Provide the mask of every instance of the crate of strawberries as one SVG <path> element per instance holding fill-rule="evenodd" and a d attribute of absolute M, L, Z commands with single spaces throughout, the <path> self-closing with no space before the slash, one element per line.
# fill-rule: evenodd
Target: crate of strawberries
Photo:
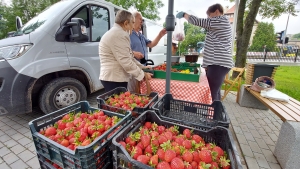
<path fill-rule="evenodd" d="M 112 163 L 110 146 L 113 137 L 123 128 L 130 123 L 132 118 L 130 111 L 125 114 L 120 114 L 91 107 L 87 101 L 82 101 L 75 104 L 38 118 L 30 122 L 29 125 L 36 150 L 38 155 L 49 160 L 62 168 L 71 168 L 92 169 L 109 168 Z"/>
<path fill-rule="evenodd" d="M 231 132 L 227 129 L 223 127 L 216 127 L 206 131 L 196 129 L 166 121 L 160 119 L 155 112 L 150 111 L 146 111 L 115 136 L 112 141 L 113 147 L 114 167 L 126 169 L 132 168 L 137 169 L 190 169 L 206 169 L 210 168 L 231 169 L 241 169 L 242 167 L 234 141 Z"/>
<path fill-rule="evenodd" d="M 158 100 L 152 107 L 153 111 L 154 109 L 162 119 L 173 122 L 190 126 L 196 128 L 200 128 L 204 129 L 204 127 L 209 127 L 222 126 L 227 128 L 229 127 L 230 119 L 221 101 L 214 101 L 211 105 L 193 102 L 178 100 L 173 98 L 172 94 L 166 94 Z"/>
<path fill-rule="evenodd" d="M 99 108 L 119 113 L 123 114 L 128 111 L 131 111 L 132 115 L 132 116 L 136 117 L 140 114 L 141 114 L 145 111 L 150 109 L 150 108 L 158 99 L 158 94 L 155 92 L 151 92 L 148 96 L 146 95 L 130 93 L 127 89 L 122 87 L 119 87 L 112 90 L 97 97 L 98 106 Z"/>

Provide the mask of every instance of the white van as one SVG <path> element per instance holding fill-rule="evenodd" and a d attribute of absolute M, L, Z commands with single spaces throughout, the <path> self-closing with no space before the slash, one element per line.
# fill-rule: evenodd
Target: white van
<path fill-rule="evenodd" d="M 116 12 L 122 8 L 102 0 L 63 0 L 49 7 L 24 25 L 17 19 L 17 24 L 19 28 L 11 37 L 0 40 L 0 115 L 11 115 L 31 112 L 33 106 L 38 105 L 44 113 L 49 113 L 82 100 L 86 100 L 87 94 L 97 91 L 103 88 L 99 80 L 100 66 L 98 51 L 98 45 L 104 33 L 113 26 Z M 166 48 L 161 41 L 149 55 L 160 55 L 161 58 L 166 52 Z M 149 20 L 145 21 L 144 34 L 149 28 L 155 30 L 156 34 L 162 27 Z M 154 38 L 146 35 L 149 39 Z"/>

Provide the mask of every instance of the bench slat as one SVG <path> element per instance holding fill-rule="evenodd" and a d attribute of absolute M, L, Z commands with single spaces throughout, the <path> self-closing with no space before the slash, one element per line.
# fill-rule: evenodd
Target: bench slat
<path fill-rule="evenodd" d="M 290 100 L 288 103 L 284 102 L 280 102 L 283 104 L 294 112 L 300 116 L 300 106 L 299 106 L 292 101 Z"/>
<path fill-rule="evenodd" d="M 250 89 L 251 88 L 245 88 L 251 93 L 258 99 L 266 106 L 272 110 L 277 116 L 281 118 L 281 120 L 285 122 L 285 121 L 289 120 L 287 121 L 299 121 L 297 120 L 292 116 L 283 110 L 275 104 L 270 101 L 270 99 L 264 98 L 257 92 Z"/>
<path fill-rule="evenodd" d="M 295 108 L 290 104 L 286 102 L 276 101 L 277 100 L 267 99 L 270 101 L 274 104 L 276 105 L 288 114 L 293 117 L 296 121 L 300 121 L 300 116 L 297 109 Z"/>
<path fill-rule="evenodd" d="M 295 108 L 296 106 L 300 111 L 300 102 L 299 101 L 295 99 L 290 97 L 290 101 L 293 101 L 291 102 L 295 104 Z"/>

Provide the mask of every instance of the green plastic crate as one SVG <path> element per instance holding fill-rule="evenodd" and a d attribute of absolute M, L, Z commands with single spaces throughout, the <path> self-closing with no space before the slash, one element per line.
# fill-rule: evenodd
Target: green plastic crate
<path fill-rule="evenodd" d="M 180 68 L 178 69 L 184 68 L 182 69 L 187 68 L 192 68 L 190 69 L 196 68 L 200 68 L 201 65 L 196 63 L 182 62 L 178 63 L 172 64 L 172 68 Z"/>
<path fill-rule="evenodd" d="M 188 81 L 193 82 L 199 82 L 200 74 L 201 73 L 199 70 L 198 74 L 194 74 L 194 69 L 192 69 L 190 74 L 186 74 L 178 72 L 171 72 L 171 80 L 173 80 Z M 155 70 L 154 71 L 154 78 L 165 79 L 166 79 L 166 73 L 165 71 Z M 180 70 L 186 70 L 184 69 L 177 69 Z"/>

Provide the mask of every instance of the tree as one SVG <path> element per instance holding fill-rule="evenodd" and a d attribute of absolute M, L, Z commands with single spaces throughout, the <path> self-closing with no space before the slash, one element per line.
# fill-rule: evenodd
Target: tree
<path fill-rule="evenodd" d="M 276 36 L 274 33 L 274 25 L 271 23 L 260 22 L 258 26 L 254 36 L 252 45 L 250 46 L 249 51 L 257 52 L 262 51 L 263 51 L 263 46 L 266 45 L 269 52 L 270 51 L 274 51 L 276 45 L 275 38 L 276 40 Z"/>
<path fill-rule="evenodd" d="M 164 5 L 161 0 L 121 0 L 123 1 L 117 0 L 105 0 L 111 2 L 116 5 L 120 6 L 123 8 L 128 10 L 128 9 L 132 7 L 136 9 L 137 11 L 141 12 L 142 16 L 151 20 L 153 20 L 155 21 L 160 19 L 158 9 L 164 6 Z"/>
<path fill-rule="evenodd" d="M 237 47 L 236 58 L 235 67 L 245 67 L 246 63 L 246 55 L 251 34 L 255 19 L 258 13 L 262 16 L 266 18 L 270 18 L 274 19 L 279 17 L 280 15 L 285 13 L 289 13 L 294 16 L 296 15 L 295 5 L 297 4 L 299 0 L 240 0 L 238 8 L 237 24 L 236 31 Z M 229 1 L 235 1 L 231 0 Z"/>
<path fill-rule="evenodd" d="M 296 34 L 295 35 L 294 33 L 293 38 L 300 39 L 300 33 Z"/>
<path fill-rule="evenodd" d="M 12 2 L 10 6 L 4 5 L 2 2 L 0 5 L 0 12 L 4 11 L 3 14 L 3 19 L 5 23 L 4 24 L 0 26 L 0 39 L 6 37 L 7 33 L 16 30 L 15 17 L 18 16 L 22 19 L 22 23 L 25 23 L 42 11 L 47 7 L 61 0 L 32 0 L 28 1 L 20 0 L 12 0 Z"/>
<path fill-rule="evenodd" d="M 185 52 L 186 52 L 189 46 L 190 44 L 191 46 L 192 47 L 196 47 L 197 43 L 201 41 L 204 41 L 205 39 L 204 29 L 200 28 L 202 27 L 195 26 L 191 24 L 189 24 L 185 22 L 184 25 L 185 34 L 185 38 L 184 41 L 180 42 L 179 49 L 180 47 L 180 53 Z"/>

